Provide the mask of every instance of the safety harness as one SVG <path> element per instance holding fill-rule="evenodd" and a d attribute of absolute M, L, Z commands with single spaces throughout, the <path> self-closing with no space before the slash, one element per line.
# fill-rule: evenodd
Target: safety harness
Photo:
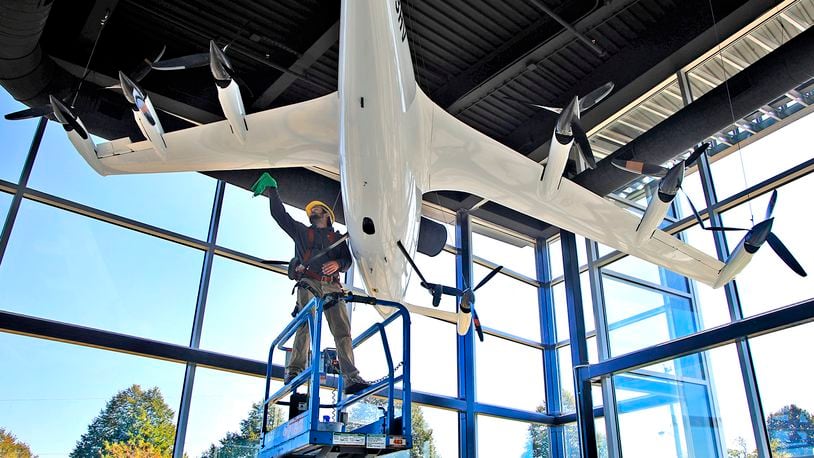
<path fill-rule="evenodd" d="M 312 228 L 308 228 L 306 238 L 307 242 L 307 246 L 303 255 L 303 259 L 293 258 L 289 264 L 288 275 L 290 279 L 300 281 L 304 276 L 318 281 L 339 284 L 339 272 L 334 273 L 333 275 L 327 276 L 311 270 L 307 267 L 301 271 L 297 271 L 298 267 L 306 264 L 310 261 L 317 259 L 325 255 L 331 250 L 345 241 L 349 236 L 346 234 L 338 238 L 335 232 L 331 231 L 327 233 L 327 238 L 330 244 L 317 253 L 313 255 L 315 240 L 315 230 Z"/>

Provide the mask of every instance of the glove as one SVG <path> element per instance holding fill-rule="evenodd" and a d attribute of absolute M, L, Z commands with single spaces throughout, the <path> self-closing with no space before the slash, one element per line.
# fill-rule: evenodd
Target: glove
<path fill-rule="evenodd" d="M 253 196 L 255 197 L 263 193 L 267 187 L 273 188 L 277 188 L 277 184 L 276 180 L 267 173 L 264 172 L 256 182 L 252 185 L 251 189 L 253 192 Z"/>

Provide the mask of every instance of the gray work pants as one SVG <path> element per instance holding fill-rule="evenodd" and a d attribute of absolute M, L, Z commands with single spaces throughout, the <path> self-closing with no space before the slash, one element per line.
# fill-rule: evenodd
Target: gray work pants
<path fill-rule="evenodd" d="M 354 363 L 350 322 L 345 301 L 340 301 L 323 312 L 336 344 L 340 368 L 343 377 L 348 378 L 357 376 L 359 372 Z M 307 323 L 303 323 L 296 332 L 290 360 L 286 370 L 290 372 L 299 373 L 309 365 L 310 335 Z M 341 292 L 341 287 L 337 284 L 320 281 L 308 278 L 302 279 L 323 296 L 328 293 Z M 315 296 L 307 289 L 300 286 L 297 290 L 297 304 L 296 309 L 298 313 Z"/>

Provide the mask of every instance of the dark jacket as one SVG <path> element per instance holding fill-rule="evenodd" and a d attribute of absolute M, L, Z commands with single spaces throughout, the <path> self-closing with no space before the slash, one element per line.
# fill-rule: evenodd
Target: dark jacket
<path fill-rule="evenodd" d="M 302 261 L 309 247 L 308 240 L 308 229 L 314 229 L 314 241 L 310 251 L 312 257 L 331 244 L 328 238 L 328 233 L 333 232 L 335 236 L 333 240 L 338 240 L 341 236 L 340 232 L 334 231 L 332 227 L 325 228 L 309 227 L 295 220 L 287 213 L 279 196 L 277 189 L 270 189 L 269 198 L 271 215 L 279 225 L 293 240 L 295 244 L 295 256 Z M 346 271 L 352 266 L 352 259 L 347 243 L 342 243 L 329 251 L 326 255 L 305 264 L 312 272 L 321 273 L 321 266 L 332 259 L 339 262 L 341 273 Z"/>

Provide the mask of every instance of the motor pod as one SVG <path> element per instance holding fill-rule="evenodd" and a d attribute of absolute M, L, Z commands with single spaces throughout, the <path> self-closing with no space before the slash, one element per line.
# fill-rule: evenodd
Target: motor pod
<path fill-rule="evenodd" d="M 158 118 L 155 110 L 148 95 L 143 91 L 128 77 L 124 73 L 120 71 L 119 76 L 121 87 L 125 97 L 133 106 L 133 112 L 134 118 L 142 133 L 152 145 L 155 150 L 162 158 L 166 157 L 167 151 L 167 146 L 164 136 L 164 130 Z"/>
<path fill-rule="evenodd" d="M 98 157 L 95 145 L 83 123 L 73 111 L 57 98 L 51 95 L 50 102 L 53 109 L 54 115 L 63 127 L 67 134 L 70 141 L 83 157 L 88 161 L 97 161 Z"/>
<path fill-rule="evenodd" d="M 567 107 L 562 110 L 559 117 L 551 140 L 547 162 L 545 166 L 541 180 L 540 193 L 542 198 L 550 198 L 558 188 L 563 175 L 574 140 L 572 125 L 573 118 L 579 118 L 579 99 L 575 96 Z"/>
<path fill-rule="evenodd" d="M 212 41 L 210 41 L 210 68 L 216 83 L 219 101 L 232 133 L 238 140 L 241 144 L 245 143 L 248 133 L 248 126 L 246 118 L 246 111 L 243 103 L 242 96 L 239 85 L 236 80 L 232 78 L 233 70 L 231 64 L 222 50 Z"/>
<path fill-rule="evenodd" d="M 753 256 L 766 241 L 770 234 L 773 221 L 773 217 L 754 226 L 744 237 L 740 242 L 737 247 L 733 250 L 713 287 L 717 288 L 727 283 L 744 269 Z"/>
<path fill-rule="evenodd" d="M 637 242 L 641 243 L 649 239 L 661 223 L 666 215 L 670 205 L 675 198 L 683 180 L 685 169 L 685 163 L 682 161 L 669 170 L 665 176 L 660 180 L 657 193 L 650 201 L 646 210 L 637 228 L 637 232 L 636 236 Z"/>

